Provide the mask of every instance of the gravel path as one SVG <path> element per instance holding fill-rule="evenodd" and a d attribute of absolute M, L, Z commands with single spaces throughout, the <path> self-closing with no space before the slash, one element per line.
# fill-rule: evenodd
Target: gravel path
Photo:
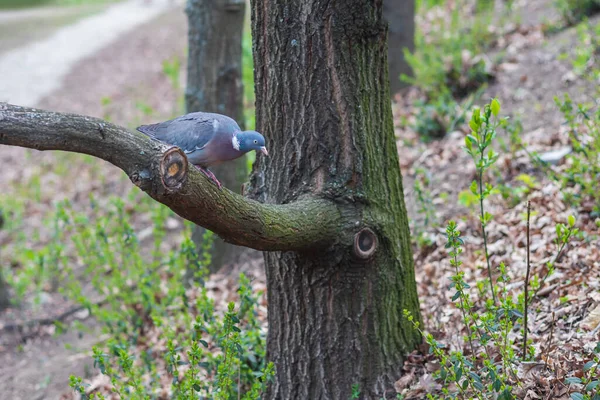
<path fill-rule="evenodd" d="M 156 17 L 170 8 L 175 7 L 177 3 L 170 0 L 154 0 L 150 2 L 142 0 L 131 0 L 112 6 L 103 13 L 86 18 L 59 30 L 45 40 L 35 42 L 7 52 L 0 57 L 0 100 L 24 106 L 35 106 L 43 98 L 60 87 L 62 82 L 76 63 L 92 55 L 125 33 Z"/>

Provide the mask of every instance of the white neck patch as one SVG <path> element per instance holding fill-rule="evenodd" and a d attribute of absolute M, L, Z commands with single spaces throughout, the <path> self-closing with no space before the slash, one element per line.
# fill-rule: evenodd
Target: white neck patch
<path fill-rule="evenodd" d="M 238 136 L 234 134 L 232 140 L 232 145 L 235 150 L 239 151 L 240 149 L 240 143 L 238 138 L 236 137 Z"/>

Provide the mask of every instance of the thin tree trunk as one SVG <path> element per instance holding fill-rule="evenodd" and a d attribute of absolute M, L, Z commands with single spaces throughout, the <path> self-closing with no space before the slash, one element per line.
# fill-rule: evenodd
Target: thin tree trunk
<path fill-rule="evenodd" d="M 203 111 L 224 114 L 236 120 L 242 129 L 244 129 L 242 72 L 242 39 L 245 8 L 245 0 L 188 0 L 186 11 L 188 15 L 189 35 L 188 79 L 186 93 L 186 106 L 187 112 Z M 243 157 L 232 162 L 211 168 L 223 185 L 233 191 L 239 193 L 242 185 L 247 179 L 246 157 Z M 212 252 L 211 273 L 225 265 L 235 263 L 244 249 L 224 242 L 221 238 L 215 237 Z M 201 249 L 205 229 L 197 226 L 192 235 L 198 249 Z"/>
<path fill-rule="evenodd" d="M 361 399 L 395 398 L 393 384 L 400 376 L 405 355 L 419 343 L 420 337 L 401 314 L 407 308 L 419 319 L 419 311 L 408 226 L 392 118 L 388 78 L 386 25 L 382 18 L 382 2 L 365 0 L 330 1 L 326 0 L 253 0 L 252 5 L 252 22 L 257 114 L 257 126 L 273 150 L 269 158 L 259 157 L 252 179 L 251 194 L 267 203 L 289 203 L 305 196 L 326 198 L 336 203 L 342 214 L 343 228 L 335 244 L 322 252 L 265 252 L 269 309 L 268 357 L 276 366 L 276 381 L 268 388 L 268 399 L 349 399 L 353 385 L 358 385 Z"/>
<path fill-rule="evenodd" d="M 404 47 L 412 52 L 414 48 L 415 22 L 414 23 L 415 9 L 415 0 L 384 0 L 384 9 L 383 14 L 389 26 L 388 39 L 388 51 L 389 67 L 390 85 L 392 96 L 408 84 L 400 80 L 401 74 L 412 75 L 412 71 L 404 57 Z"/>
<path fill-rule="evenodd" d="M 2 268 L 0 265 L 0 310 L 3 310 L 9 306 L 10 306 L 10 300 L 9 287 L 5 280 L 4 280 Z"/>
<path fill-rule="evenodd" d="M 9 287 L 4 278 L 3 273 L 3 268 L 0 264 L 0 310 L 7 308 L 10 304 L 10 298 Z M 4 216 L 2 211 L 0 208 L 0 231 L 4 225 Z"/>

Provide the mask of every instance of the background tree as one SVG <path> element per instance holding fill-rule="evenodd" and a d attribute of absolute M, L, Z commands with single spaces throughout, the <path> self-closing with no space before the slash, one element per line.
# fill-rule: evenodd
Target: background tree
<path fill-rule="evenodd" d="M 46 150 L 67 150 L 101 157 L 124 170 L 133 183 L 186 219 L 210 229 L 229 242 L 265 251 L 269 307 L 268 357 L 275 362 L 277 375 L 266 398 L 349 398 L 354 384 L 359 386 L 362 399 L 394 396 L 393 382 L 399 377 L 405 354 L 419 344 L 420 337 L 402 316 L 402 309 L 409 309 L 418 319 L 419 311 L 407 219 L 389 97 L 386 25 L 382 18 L 382 1 L 352 0 L 343 3 L 323 0 L 257 0 L 252 3 L 252 20 L 258 126 L 265 134 L 273 156 L 259 159 L 252 183 L 252 194 L 264 202 L 246 199 L 225 189 L 221 191 L 202 174 L 189 166 L 182 150 L 157 143 L 145 136 L 90 117 L 50 112 L 0 104 L 0 143 Z"/>
<path fill-rule="evenodd" d="M 2 310 L 10 306 L 10 301 L 9 286 L 4 279 L 3 274 L 2 268 L 0 266 L 0 310 Z"/>
<path fill-rule="evenodd" d="M 414 49 L 415 21 L 415 0 L 384 0 L 384 16 L 387 21 L 389 26 L 388 39 L 388 46 L 389 72 L 391 93 L 394 94 L 407 85 L 407 84 L 399 79 L 402 74 L 412 75 L 412 71 L 404 57 L 404 49 L 407 48 L 411 53 Z"/>
<path fill-rule="evenodd" d="M 0 265 L 0 310 L 7 308 L 11 303 L 10 299 L 9 286 L 6 282 L 3 275 L 4 271 L 2 265 Z M 4 225 L 4 216 L 2 210 L 0 210 L 0 231 Z"/>
<path fill-rule="evenodd" d="M 244 130 L 242 70 L 242 39 L 246 4 L 244 0 L 188 0 L 186 11 L 188 18 L 188 49 L 187 84 L 185 100 L 187 112 L 203 111 L 220 113 L 232 117 Z M 245 156 L 226 164 L 211 168 L 224 185 L 233 191 L 239 191 L 248 176 Z M 224 242 L 220 238 L 215 238 L 211 254 L 212 258 L 210 270 L 214 272 L 222 266 L 234 263 L 244 249 Z M 200 226 L 194 229 L 193 238 L 198 248 L 201 248 L 205 229 Z"/>

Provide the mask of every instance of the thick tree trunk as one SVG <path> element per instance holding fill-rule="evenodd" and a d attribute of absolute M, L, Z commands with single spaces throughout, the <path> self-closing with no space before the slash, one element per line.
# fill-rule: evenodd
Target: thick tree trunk
<path fill-rule="evenodd" d="M 362 399 L 395 397 L 393 382 L 400 377 L 404 356 L 419 343 L 420 337 L 401 315 L 406 308 L 418 317 L 419 311 L 408 226 L 393 126 L 388 79 L 386 25 L 382 18 L 382 1 L 358 0 L 337 1 L 319 0 L 253 0 L 252 5 L 252 23 L 258 129 L 265 134 L 272 153 L 268 158 L 260 157 L 252 181 L 252 194 L 267 203 L 289 203 L 308 195 L 326 198 L 338 204 L 343 220 L 343 227 L 336 243 L 324 252 L 265 252 L 269 309 L 268 358 L 276 363 L 277 377 L 267 393 L 269 399 L 349 399 L 353 384 L 359 385 Z"/>
<path fill-rule="evenodd" d="M 414 49 L 414 44 L 415 24 L 414 20 L 415 12 L 415 0 L 384 0 L 384 9 L 383 14 L 389 26 L 388 39 L 388 50 L 390 85 L 392 95 L 408 85 L 400 79 L 401 74 L 411 75 L 412 71 L 404 57 L 404 48 L 410 49 L 411 53 Z"/>
<path fill-rule="evenodd" d="M 236 120 L 242 129 L 244 128 L 242 72 L 242 39 L 245 9 L 245 0 L 188 0 L 186 11 L 188 15 L 189 35 L 188 79 L 186 93 L 186 106 L 187 112 L 203 111 L 224 114 Z M 247 177 L 246 158 L 242 157 L 232 162 L 211 168 L 222 184 L 238 194 Z M 215 238 L 211 254 L 212 258 L 210 269 L 213 273 L 222 266 L 236 262 L 244 248 L 226 243 L 219 238 Z M 202 247 L 202 241 L 205 229 L 197 226 L 192 236 L 198 248 Z"/>

